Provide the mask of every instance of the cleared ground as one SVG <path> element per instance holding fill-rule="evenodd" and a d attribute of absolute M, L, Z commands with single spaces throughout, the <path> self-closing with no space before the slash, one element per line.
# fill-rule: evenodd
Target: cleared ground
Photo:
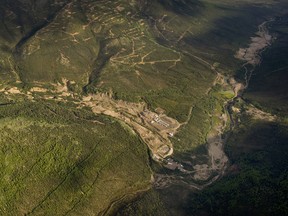
<path fill-rule="evenodd" d="M 248 45 L 259 24 L 283 9 L 281 1 L 255 1 L 252 5 L 247 1 L 201 1 L 178 1 L 174 0 L 138 1 L 131 0 L 101 1 L 84 0 L 76 1 L 21 1 L 14 0 L 13 4 L 6 1 L 0 3 L 0 26 L 0 92 L 1 138 L 0 147 L 2 151 L 1 205 L 3 214 L 21 215 L 26 213 L 35 214 L 110 214 L 122 204 L 159 181 L 166 187 L 180 182 L 193 188 L 202 188 L 222 176 L 228 160 L 223 151 L 223 133 L 230 126 L 224 104 L 244 89 L 243 85 L 232 75 L 237 74 L 245 82 L 245 70 L 241 69 L 242 62 L 233 57 L 240 47 L 245 47 L 250 60 L 257 61 L 257 56 L 249 54 L 262 50 Z M 253 39 L 257 47 L 262 47 L 265 34 Z M 266 113 L 250 107 L 251 115 Z M 168 199 L 175 196 L 175 190 L 167 189 Z M 151 162 L 148 152 L 162 164 Z M 159 199 L 154 193 L 149 203 L 154 205 L 153 199 Z M 157 175 L 151 176 L 150 166 Z M 241 111 L 241 106 L 233 109 Z M 262 28 L 260 32 L 267 32 Z"/>

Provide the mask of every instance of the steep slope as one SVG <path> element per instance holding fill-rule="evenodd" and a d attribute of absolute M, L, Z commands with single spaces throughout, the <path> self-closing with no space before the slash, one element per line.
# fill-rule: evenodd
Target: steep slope
<path fill-rule="evenodd" d="M 1 171 L 0 189 L 1 193 L 0 202 L 0 215 L 39 215 L 90 214 L 98 215 L 105 212 L 109 213 L 119 201 L 130 199 L 143 190 L 147 190 L 150 186 L 151 173 L 148 163 L 148 157 L 145 145 L 134 135 L 122 128 L 120 124 L 107 118 L 98 118 L 90 111 L 77 109 L 72 106 L 62 105 L 51 102 L 26 102 L 0 106 L 0 144 L 1 154 L 0 159 L 1 163 L 0 167 Z M 113 139 L 117 135 L 117 140 Z"/>
<path fill-rule="evenodd" d="M 114 1 L 98 0 L 61 1 L 55 0 L 22 0 L 12 2 L 0 0 L 1 21 L 0 26 L 0 111 L 1 186 L 0 209 L 2 215 L 36 215 L 45 214 L 68 215 L 91 214 L 95 215 L 112 214 L 123 204 L 154 185 L 165 190 L 151 192 L 129 209 L 125 209 L 119 213 L 148 214 L 155 204 L 159 215 L 170 214 L 161 209 L 168 206 L 174 214 L 186 213 L 183 204 L 193 188 L 202 189 L 222 177 L 228 165 L 228 159 L 223 149 L 225 140 L 222 135 L 233 127 L 234 122 L 226 104 L 236 98 L 243 78 L 242 62 L 233 57 L 237 50 L 247 44 L 259 25 L 271 17 L 283 12 L 285 1 L 259 0 L 252 3 L 247 0 L 231 1 L 189 0 L 118 0 Z M 173 202 L 175 191 L 179 192 L 179 202 Z M 252 99 L 255 95 L 247 93 L 247 97 Z M 143 209 L 140 205 L 145 205 L 148 209 Z M 151 158 L 157 161 L 148 163 Z M 174 186 L 181 184 L 185 187 Z"/>

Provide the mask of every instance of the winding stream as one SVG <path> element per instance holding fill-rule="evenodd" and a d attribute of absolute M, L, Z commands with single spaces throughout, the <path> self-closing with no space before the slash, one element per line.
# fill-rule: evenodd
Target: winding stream
<path fill-rule="evenodd" d="M 230 126 L 229 130 L 232 131 L 235 125 L 234 121 L 232 108 L 238 98 L 242 96 L 242 92 L 247 88 L 248 88 L 250 79 L 257 65 L 261 64 L 261 54 L 270 46 L 273 41 L 273 37 L 269 33 L 267 25 L 276 20 L 273 19 L 266 21 L 259 25 L 254 37 L 251 37 L 251 42 L 247 48 L 240 48 L 238 52 L 235 55 L 236 58 L 244 62 L 242 66 L 244 70 L 245 84 L 238 83 L 232 78 L 233 82 L 229 82 L 233 88 L 235 96 L 224 104 L 225 113 L 222 114 L 221 124 L 217 125 L 216 126 L 217 135 L 209 133 L 207 137 L 207 147 L 208 155 L 195 155 L 191 153 L 191 155 L 183 154 L 178 161 L 172 157 L 166 159 L 164 166 L 167 172 L 163 174 L 158 173 L 154 175 L 154 187 L 157 189 L 163 189 L 175 185 L 184 185 L 189 188 L 200 190 L 211 184 L 224 175 L 229 162 L 228 158 L 224 151 L 225 138 L 223 140 L 223 132 L 229 120 Z M 203 157 L 207 162 L 198 164 L 194 162 L 197 157 Z"/>

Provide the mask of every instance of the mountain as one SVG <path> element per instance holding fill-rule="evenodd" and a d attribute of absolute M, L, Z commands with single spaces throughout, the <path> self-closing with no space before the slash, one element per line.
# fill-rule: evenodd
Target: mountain
<path fill-rule="evenodd" d="M 204 0 L 117 0 L 113 1 L 95 0 L 18 0 L 14 1 L 0 0 L 0 141 L 1 181 L 0 211 L 2 215 L 200 215 L 223 215 L 225 211 L 232 215 L 254 214 L 263 215 L 288 213 L 285 204 L 286 177 L 287 99 L 286 87 L 287 75 L 287 13 L 285 1 L 259 0 L 220 1 Z M 267 193 L 258 188 L 262 185 L 266 186 Z M 243 199 L 246 194 L 251 203 Z M 266 208 L 269 201 L 271 208 Z M 231 194 L 238 195 L 232 199 Z"/>

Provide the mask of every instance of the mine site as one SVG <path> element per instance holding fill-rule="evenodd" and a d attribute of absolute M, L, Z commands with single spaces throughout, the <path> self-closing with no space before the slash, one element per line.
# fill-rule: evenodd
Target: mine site
<path fill-rule="evenodd" d="M 226 215 L 253 216 L 287 215 L 288 119 L 287 93 L 288 21 L 287 0 L 240 0 L 231 2 L 227 0 L 93 0 L 9 0 L 0 2 L 0 214 L 4 216 L 69 215 L 126 216 L 220 216 Z"/>

